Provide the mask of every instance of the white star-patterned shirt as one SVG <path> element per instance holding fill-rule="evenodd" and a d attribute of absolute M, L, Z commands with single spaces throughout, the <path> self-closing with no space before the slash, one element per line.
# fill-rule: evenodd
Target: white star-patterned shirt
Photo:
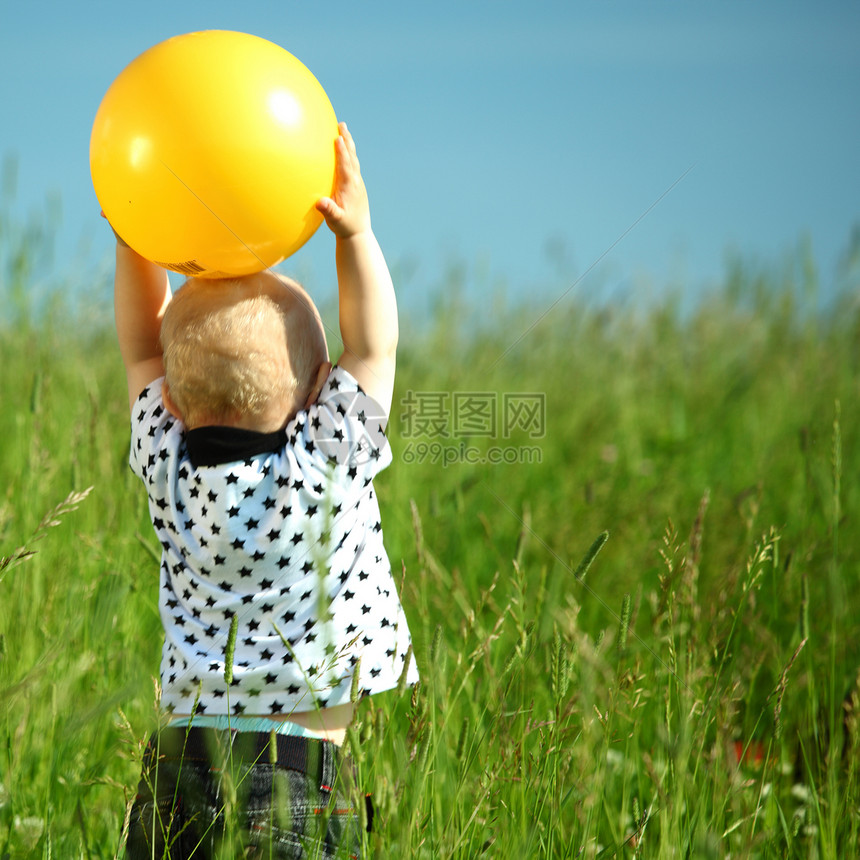
<path fill-rule="evenodd" d="M 152 522 L 162 550 L 158 604 L 165 634 L 161 665 L 162 707 L 176 713 L 283 715 L 346 703 L 354 691 L 365 696 L 394 688 L 404 674 L 407 685 L 419 680 L 408 627 L 383 544 L 379 509 L 371 480 L 393 459 L 384 432 L 387 416 L 344 369 L 334 367 L 316 403 L 296 415 L 282 432 L 267 434 L 227 427 L 187 429 L 163 407 L 160 379 L 143 390 L 132 412 L 131 467 L 147 487 Z"/>

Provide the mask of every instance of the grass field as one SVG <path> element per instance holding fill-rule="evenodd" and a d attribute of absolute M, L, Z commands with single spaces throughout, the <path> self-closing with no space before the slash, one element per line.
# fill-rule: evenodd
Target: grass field
<path fill-rule="evenodd" d="M 728 266 L 724 286 L 687 315 L 670 299 L 649 310 L 586 306 L 572 295 L 532 328 L 540 308 L 494 306 L 467 330 L 457 300 L 441 300 L 434 319 L 418 327 L 404 321 L 391 437 L 396 461 L 377 481 L 387 544 L 411 626 L 423 679 L 420 687 L 364 703 L 349 744 L 378 812 L 372 846 L 379 857 L 843 858 L 860 856 L 860 591 L 858 387 L 860 376 L 860 292 L 856 284 L 828 311 L 817 310 L 815 266 L 801 256 L 779 267 Z M 157 553 L 141 488 L 128 470 L 124 381 L 107 308 L 56 299 L 36 321 L 27 306 L 27 264 L 7 248 L 0 290 L 0 726 L 0 858 L 116 858 L 125 810 L 137 782 L 141 746 L 156 723 L 154 682 L 162 643 L 156 603 Z"/>

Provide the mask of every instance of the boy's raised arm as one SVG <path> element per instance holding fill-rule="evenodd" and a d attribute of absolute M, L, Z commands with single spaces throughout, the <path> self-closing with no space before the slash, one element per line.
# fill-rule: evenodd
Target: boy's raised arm
<path fill-rule="evenodd" d="M 332 198 L 322 198 L 317 205 L 336 238 L 336 254 L 339 294 L 339 318 L 344 351 L 337 363 L 354 377 L 362 388 L 380 404 L 387 414 L 391 407 L 396 361 L 396 349 L 399 335 L 396 300 L 392 279 L 380 247 L 372 231 L 367 193 L 361 175 L 354 142 L 345 124 L 340 123 L 340 136 L 336 142 L 336 167 L 335 186 Z"/>
<path fill-rule="evenodd" d="M 117 243 L 114 299 L 116 325 L 120 350 L 126 370 L 130 409 L 145 386 L 164 374 L 162 355 L 159 338 L 162 317 L 172 295 L 166 270 L 145 259 L 119 239 Z"/>

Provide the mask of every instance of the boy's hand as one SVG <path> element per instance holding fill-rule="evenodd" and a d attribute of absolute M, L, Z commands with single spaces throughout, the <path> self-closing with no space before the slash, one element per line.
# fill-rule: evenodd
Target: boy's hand
<path fill-rule="evenodd" d="M 351 374 L 366 393 L 375 399 L 387 415 L 391 404 L 395 372 L 398 329 L 396 298 L 390 274 L 380 247 L 372 231 L 367 193 L 361 174 L 354 142 L 345 124 L 339 124 L 340 135 L 336 142 L 336 163 L 334 189 L 331 198 L 321 198 L 316 204 L 336 238 L 336 256 L 339 291 L 339 319 L 344 350 L 338 361 L 339 366 Z"/>
<path fill-rule="evenodd" d="M 347 239 L 353 236 L 370 230 L 370 214 L 367 192 L 361 174 L 354 141 L 345 123 L 341 122 L 338 127 L 340 135 L 335 143 L 336 162 L 334 187 L 332 197 L 321 198 L 316 205 L 317 210 L 323 215 L 329 228 L 338 238 Z"/>

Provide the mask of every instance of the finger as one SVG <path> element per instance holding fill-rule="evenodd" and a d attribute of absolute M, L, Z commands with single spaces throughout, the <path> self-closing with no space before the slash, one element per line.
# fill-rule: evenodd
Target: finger
<path fill-rule="evenodd" d="M 323 216 L 327 221 L 332 220 L 337 220 L 342 216 L 343 211 L 339 205 L 332 199 L 327 197 L 323 197 L 318 200 L 315 207 Z"/>
<path fill-rule="evenodd" d="M 337 168 L 343 183 L 354 182 L 360 175 L 360 165 L 354 147 L 350 148 L 349 143 L 342 137 L 337 140 Z"/>
<path fill-rule="evenodd" d="M 342 137 L 337 139 L 336 150 L 335 189 L 336 187 L 335 197 L 356 182 L 360 176 L 360 167 L 357 160 L 354 155 L 349 152 L 348 146 Z"/>
<path fill-rule="evenodd" d="M 341 122 L 338 127 L 341 137 L 346 145 L 347 150 L 352 158 L 356 159 L 356 146 L 353 138 L 347 126 L 346 122 Z"/>

